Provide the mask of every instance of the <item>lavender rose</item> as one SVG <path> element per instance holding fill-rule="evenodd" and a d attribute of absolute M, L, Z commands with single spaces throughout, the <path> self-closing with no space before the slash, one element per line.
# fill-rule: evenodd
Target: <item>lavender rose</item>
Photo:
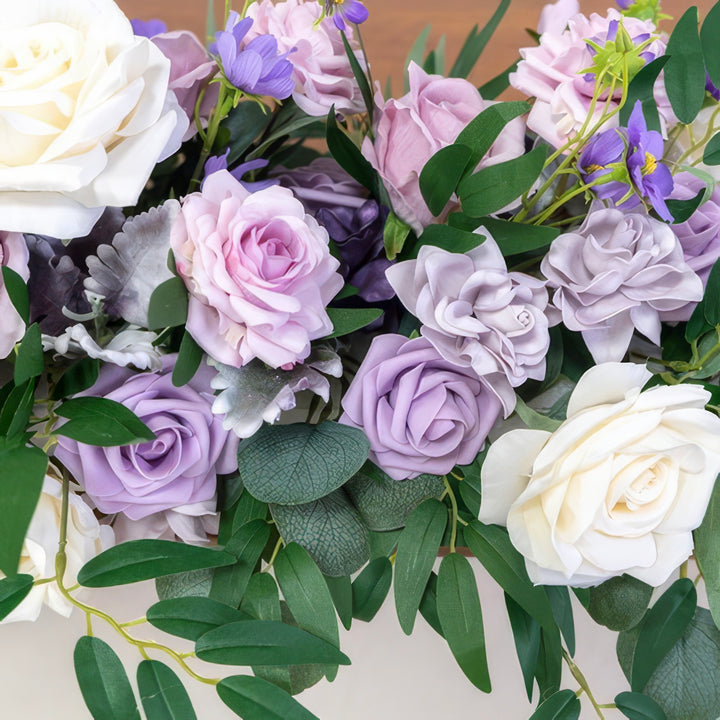
<path fill-rule="evenodd" d="M 363 429 L 370 442 L 370 459 L 396 480 L 411 478 L 423 473 L 442 475 L 447 473 L 457 464 L 470 464 L 482 447 L 489 431 L 500 413 L 500 402 L 472 371 L 455 365 L 442 358 L 424 337 L 408 340 L 402 335 L 386 334 L 375 338 L 359 370 L 342 401 L 344 411 L 340 423 Z"/>
<path fill-rule="evenodd" d="M 0 359 L 7 357 L 12 350 L 16 342 L 21 339 L 25 331 L 25 325 L 12 303 L 0 274 L 0 315 L 3 319 L 0 331 Z M 23 279 L 27 281 L 29 274 L 28 266 L 29 254 L 23 235 L 19 233 L 0 231 L 0 266 L 6 266 L 18 273 Z"/>
<path fill-rule="evenodd" d="M 553 305 L 561 311 L 563 323 L 571 330 L 582 332 L 583 338 L 596 363 L 622 360 L 636 329 L 656 344 L 660 344 L 660 312 L 673 311 L 702 298 L 703 289 L 701 280 L 683 258 L 683 250 L 671 227 L 640 212 L 624 213 L 618 209 L 591 209 L 582 226 L 576 231 L 563 234 L 554 241 L 540 268 L 554 290 Z"/>
<path fill-rule="evenodd" d="M 222 428 L 222 418 L 212 414 L 213 393 L 209 385 L 214 372 L 204 364 L 189 384 L 179 388 L 174 386 L 171 378 L 176 356 L 164 356 L 161 372 L 139 374 L 111 365 L 104 366 L 95 385 L 81 395 L 104 397 L 120 402 L 138 415 L 157 436 L 154 441 L 119 447 L 95 447 L 60 437 L 55 455 L 69 470 L 103 513 L 123 512 L 133 521 L 177 507 L 209 500 L 215 496 L 217 474 L 233 472 L 237 467 L 236 452 L 238 439 Z"/>
<path fill-rule="evenodd" d="M 178 270 L 190 292 L 187 329 L 199 345 L 219 362 L 239 368 L 256 357 L 276 368 L 303 361 L 310 354 L 310 341 L 327 335 L 333 328 L 325 308 L 343 285 L 342 277 L 336 271 L 340 263 L 330 255 L 328 232 L 305 212 L 302 205 L 289 190 L 276 186 L 250 193 L 225 170 L 206 177 L 201 193 L 193 193 L 184 199 L 181 212 L 172 227 L 171 242 Z"/>
<path fill-rule="evenodd" d="M 544 282 L 523 273 L 508 273 L 505 261 L 497 245 L 486 229 L 481 227 L 475 232 L 487 237 L 482 244 L 466 254 L 452 253 L 433 246 L 422 246 L 417 260 L 398 263 L 385 273 L 401 301 L 423 324 L 421 332 L 437 349 L 446 360 L 472 370 L 500 399 L 508 416 L 516 403 L 513 389 L 531 378 L 541 380 L 545 375 L 545 359 L 549 346 L 548 320 L 544 312 L 549 300 Z"/>

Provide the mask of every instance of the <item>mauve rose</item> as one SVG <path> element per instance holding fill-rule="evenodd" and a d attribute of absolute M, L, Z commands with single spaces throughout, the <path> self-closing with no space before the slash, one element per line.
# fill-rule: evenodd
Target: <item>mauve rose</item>
<path fill-rule="evenodd" d="M 395 213 L 418 234 L 436 219 L 425 204 L 419 185 L 419 175 L 425 164 L 438 150 L 454 142 L 463 128 L 483 110 L 495 103 L 483 99 L 475 86 L 463 78 L 445 78 L 439 75 L 429 75 L 414 62 L 408 68 L 410 91 L 401 98 L 384 101 L 381 94 L 376 94 L 375 139 L 365 138 L 362 147 L 362 153 L 379 173 L 387 190 Z M 518 157 L 524 153 L 525 123 L 519 117 L 507 125 L 478 166 L 482 168 Z"/>
<path fill-rule="evenodd" d="M 487 230 L 482 227 L 474 232 L 487 238 L 478 247 L 464 254 L 448 252 L 440 248 L 428 245 L 421 247 L 417 260 L 401 262 L 388 269 L 386 274 L 399 299 L 423 324 L 421 332 L 448 361 L 472 370 L 502 402 L 507 417 L 516 405 L 514 389 L 529 379 L 542 380 L 545 376 L 545 360 L 549 347 L 548 319 L 544 313 L 549 300 L 544 282 L 526 274 L 516 272 L 508 273 L 505 261 L 496 243 Z"/>
<path fill-rule="evenodd" d="M 501 409 L 499 400 L 477 377 L 473 371 L 453 364 L 442 358 L 428 340 L 422 337 L 409 340 L 402 335 L 387 334 L 376 337 L 342 401 L 344 413 L 338 422 L 362 429 L 370 441 L 370 459 L 395 480 L 415 477 L 422 473 L 441 475 L 448 473 L 457 464 L 469 464 L 481 448 Z"/>
<path fill-rule="evenodd" d="M 560 33 L 564 31 L 570 18 L 579 13 L 580 9 L 578 0 L 557 0 L 555 3 L 547 4 L 543 7 L 537 26 L 537 32 L 542 35 L 547 32 Z"/>
<path fill-rule="evenodd" d="M 206 177 L 201 193 L 193 193 L 184 199 L 181 212 L 172 227 L 170 240 L 178 270 L 190 292 L 187 329 L 196 341 L 215 360 L 238 368 L 256 357 L 275 368 L 303 361 L 310 354 L 310 341 L 326 336 L 333 328 L 325 307 L 345 283 L 336 271 L 340 263 L 330 255 L 328 232 L 312 218 L 289 190 L 276 186 L 250 193 L 225 170 Z"/>
<path fill-rule="evenodd" d="M 661 329 L 660 312 L 677 310 L 703 297 L 702 281 L 683 259 L 683 249 L 670 226 L 639 212 L 623 213 L 620 209 L 591 209 L 582 226 L 577 231 L 561 234 L 552 244 L 541 265 L 541 270 L 554 290 L 553 305 L 562 312 L 562 321 L 570 330 L 580 331 L 596 363 L 622 360 L 635 329 L 659 346 Z"/>
<path fill-rule="evenodd" d="M 215 371 L 203 364 L 191 382 L 182 387 L 172 385 L 172 372 L 177 356 L 165 356 L 159 373 L 137 373 L 111 365 L 104 365 L 96 383 L 80 395 L 102 397 L 120 402 L 135 413 L 158 436 L 153 441 L 118 447 L 94 447 L 60 436 L 55 455 L 68 469 L 103 513 L 124 512 L 132 521 L 181 506 L 206 501 L 215 496 L 217 475 L 237 470 L 237 437 L 222 428 L 222 419 L 212 413 L 213 394 L 209 384 Z"/>
<path fill-rule="evenodd" d="M 7 357 L 16 343 L 23 337 L 25 330 L 25 324 L 15 309 L 6 290 L 2 276 L 0 274 L 0 315 L 3 319 L 0 331 L 0 359 Z M 28 265 L 29 259 L 29 253 L 23 235 L 19 233 L 0 231 L 0 266 L 6 266 L 18 273 L 27 282 L 29 275 Z"/>

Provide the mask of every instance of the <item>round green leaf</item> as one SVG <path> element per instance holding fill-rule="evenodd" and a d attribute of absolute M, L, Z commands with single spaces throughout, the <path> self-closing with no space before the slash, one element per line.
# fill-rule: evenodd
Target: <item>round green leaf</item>
<path fill-rule="evenodd" d="M 628 692 L 624 692 L 617 695 L 614 701 L 616 706 L 625 716 L 631 720 L 667 720 L 665 713 L 654 700 L 647 696 L 639 693 Z"/>
<path fill-rule="evenodd" d="M 326 421 L 318 425 L 301 423 L 289 425 L 265 425 L 241 446 L 238 456 L 239 465 L 245 486 L 255 498 L 264 502 L 285 505 L 296 505 L 308 503 L 322 498 L 341 486 L 360 469 L 367 459 L 370 444 L 362 431 L 339 423 Z"/>
<path fill-rule="evenodd" d="M 318 718 L 306 709 L 280 688 L 260 678 L 249 676 L 234 676 L 223 679 L 217 686 L 217 692 L 222 701 L 234 712 L 244 720 L 318 720 Z"/>
<path fill-rule="evenodd" d="M 13 577 L 7 577 L 0 580 L 0 621 L 8 615 L 17 607 L 28 594 L 32 588 L 34 580 L 31 575 L 24 574 L 20 574 Z"/>
<path fill-rule="evenodd" d="M 173 599 L 163 600 L 150 607 L 147 612 L 147 619 L 150 624 L 169 634 L 195 641 L 211 629 L 230 623 L 250 619 L 247 614 L 227 605 L 207 597 L 184 597 Z"/>
<path fill-rule="evenodd" d="M 589 614 L 596 622 L 614 631 L 626 630 L 636 625 L 643 617 L 651 599 L 653 589 L 648 584 L 626 575 L 608 580 L 589 590 L 589 604 L 587 608 Z"/>
<path fill-rule="evenodd" d="M 159 661 L 145 660 L 140 663 L 137 672 L 137 682 L 143 708 L 148 720 L 196 720 L 196 716 L 186 689 L 175 673 L 167 666 Z"/>

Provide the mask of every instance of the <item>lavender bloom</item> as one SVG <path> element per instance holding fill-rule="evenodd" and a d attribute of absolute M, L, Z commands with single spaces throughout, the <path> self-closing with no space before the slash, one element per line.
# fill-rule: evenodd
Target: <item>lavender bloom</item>
<path fill-rule="evenodd" d="M 153 19 L 146 21 L 136 18 L 130 20 L 133 32 L 136 36 L 151 38 L 159 34 L 166 33 L 168 28 L 165 22 L 159 19 Z"/>
<path fill-rule="evenodd" d="M 612 129 L 599 134 L 587 145 L 580 158 L 579 165 L 585 183 L 593 186 L 593 191 L 599 199 L 609 200 L 618 205 L 625 199 L 623 203 L 626 210 L 636 207 L 640 202 L 639 198 L 634 194 L 627 196 L 630 189 L 625 161 L 626 142 L 622 130 Z"/>
<path fill-rule="evenodd" d="M 634 0 L 617 0 L 617 5 L 623 10 L 627 10 L 634 2 Z"/>
<path fill-rule="evenodd" d="M 346 21 L 356 24 L 360 24 L 364 22 L 368 19 L 369 13 L 367 9 L 359 0 L 324 0 L 325 15 L 332 16 L 337 28 L 342 31 L 346 31 Z"/>
<path fill-rule="evenodd" d="M 242 163 L 229 172 L 248 192 L 254 192 L 268 188 L 280 184 L 277 180 L 266 179 L 261 181 L 253 182 L 243 181 L 242 178 L 245 173 L 266 167 L 269 161 L 259 158 L 254 160 Z M 228 169 L 227 163 L 227 159 L 229 155 L 229 147 L 222 156 L 210 156 L 204 167 L 204 174 L 205 178 L 214 173 L 219 171 Z"/>
<path fill-rule="evenodd" d="M 271 35 L 260 35 L 242 47 L 243 41 L 253 23 L 252 17 L 238 21 L 238 14 L 232 11 L 226 26 L 226 30 L 216 33 L 216 47 L 223 73 L 230 84 L 247 94 L 272 96 L 280 100 L 289 97 L 293 92 L 295 84 L 292 78 L 293 66 L 287 58 L 288 52 L 279 55 L 277 39 Z"/>
<path fill-rule="evenodd" d="M 710 78 L 709 74 L 706 70 L 706 82 L 705 89 L 715 100 L 720 101 L 720 89 L 714 84 Z"/>

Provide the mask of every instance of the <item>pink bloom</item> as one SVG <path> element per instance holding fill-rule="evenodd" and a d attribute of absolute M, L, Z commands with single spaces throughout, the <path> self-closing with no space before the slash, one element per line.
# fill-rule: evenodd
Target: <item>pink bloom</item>
<path fill-rule="evenodd" d="M 542 10 L 537 27 L 537 32 L 542 35 L 547 32 L 561 33 L 566 29 L 569 19 L 579 13 L 580 9 L 578 0 L 558 0 L 554 3 L 545 5 Z"/>
<path fill-rule="evenodd" d="M 250 193 L 225 170 L 207 176 L 201 192 L 186 197 L 171 232 L 171 243 L 178 270 L 190 292 L 187 328 L 197 343 L 217 361 L 239 368 L 256 357 L 275 368 L 303 361 L 310 354 L 310 341 L 326 336 L 333 328 L 325 308 L 343 285 L 342 277 L 336 272 L 340 263 L 330 255 L 328 232 L 308 215 L 290 190 L 276 186 Z"/>
<path fill-rule="evenodd" d="M 468 123 L 485 109 L 494 103 L 483 99 L 475 87 L 467 80 L 426 74 L 416 63 L 411 63 L 409 70 L 409 93 L 398 99 L 383 100 L 380 94 L 376 95 L 375 141 L 365 138 L 362 148 L 363 154 L 380 174 L 390 197 L 395 213 L 418 233 L 435 219 L 425 203 L 419 187 L 419 175 L 426 162 L 440 149 L 452 143 Z M 478 167 L 493 165 L 524 154 L 524 122 L 516 118 L 505 128 Z"/>
<path fill-rule="evenodd" d="M 15 309 L 4 286 L 2 275 L 0 275 L 0 314 L 2 321 L 0 328 L 0 358 L 6 358 L 16 344 L 23 336 L 25 331 L 25 324 Z M 29 253 L 23 235 L 19 233 L 0 232 L 0 266 L 6 266 L 18 273 L 27 282 L 29 275 L 28 265 L 29 259 Z"/>

